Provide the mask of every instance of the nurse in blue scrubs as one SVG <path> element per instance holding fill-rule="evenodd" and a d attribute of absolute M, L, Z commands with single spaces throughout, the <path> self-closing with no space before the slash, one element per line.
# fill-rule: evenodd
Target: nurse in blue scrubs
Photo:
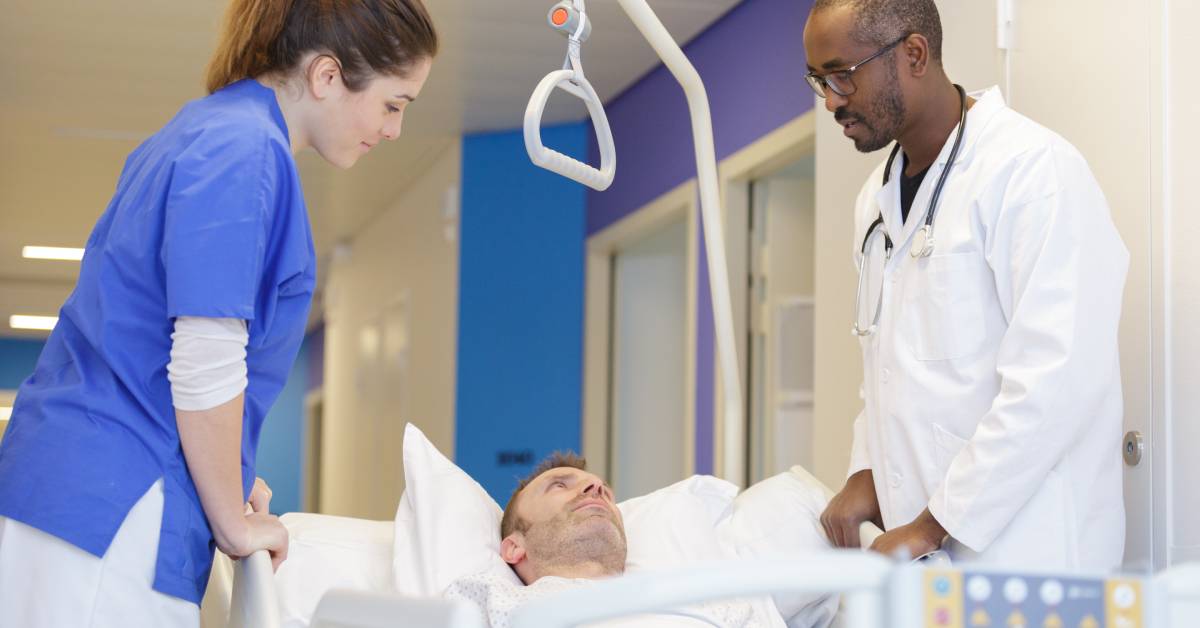
<path fill-rule="evenodd" d="M 418 97 L 437 50 L 437 36 L 422 0 L 233 0 L 207 77 L 209 96 L 190 103 L 128 157 L 112 200 L 88 240 L 78 283 L 64 306 L 32 376 L 21 386 L 0 454 L 0 626 L 196 626 L 215 548 L 235 558 L 266 549 L 277 566 L 287 555 L 287 532 L 267 510 L 270 489 L 255 479 L 255 457 L 262 421 L 284 384 L 304 334 L 316 273 L 309 222 L 293 155 L 310 147 L 335 166 L 348 168 L 380 141 L 398 138 L 405 107 Z"/>

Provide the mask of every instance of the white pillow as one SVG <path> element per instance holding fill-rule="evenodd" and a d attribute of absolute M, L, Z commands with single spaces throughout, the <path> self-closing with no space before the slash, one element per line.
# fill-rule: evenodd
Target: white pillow
<path fill-rule="evenodd" d="M 375 521 L 306 513 L 287 513 L 280 518 L 288 530 L 290 539 L 288 558 L 274 575 L 282 625 L 286 628 L 307 626 L 319 600 L 329 589 L 340 588 L 385 592 L 392 590 L 392 565 L 393 523 L 389 521 Z"/>
<path fill-rule="evenodd" d="M 519 585 L 520 580 L 501 558 L 499 531 L 502 511 L 481 486 L 439 452 L 418 428 L 408 423 L 405 431 L 403 450 L 406 487 L 396 514 L 393 553 L 393 574 L 396 590 L 405 594 L 417 596 L 439 596 L 448 586 L 460 578 L 485 571 L 490 571 Z"/>
<path fill-rule="evenodd" d="M 720 543 L 717 534 L 717 525 L 729 512 L 738 489 L 732 483 L 710 476 L 694 476 L 644 496 L 630 499 L 618 504 L 624 520 L 628 544 L 627 571 L 664 569 L 702 562 L 734 558 Z"/>
<path fill-rule="evenodd" d="M 717 532 L 722 543 L 734 549 L 739 558 L 776 558 L 802 555 L 832 548 L 818 519 L 828 503 L 828 489 L 798 465 L 791 470 L 759 482 L 740 494 L 734 501 L 730 515 L 719 524 Z M 821 595 L 784 593 L 772 596 L 780 612 L 790 627 L 827 626 L 837 612 L 837 595 Z"/>
<path fill-rule="evenodd" d="M 499 555 L 501 509 L 481 486 L 438 451 L 417 427 L 408 424 L 403 445 L 406 488 L 396 514 L 393 573 L 396 590 L 411 595 L 439 595 L 457 579 L 487 571 L 520 584 L 520 580 Z M 629 545 L 627 564 L 631 570 L 668 568 L 708 560 L 734 557 L 730 550 L 721 547 L 716 534 L 716 524 L 727 514 L 738 489 L 731 483 L 709 476 L 694 476 L 652 493 L 620 503 Z"/>

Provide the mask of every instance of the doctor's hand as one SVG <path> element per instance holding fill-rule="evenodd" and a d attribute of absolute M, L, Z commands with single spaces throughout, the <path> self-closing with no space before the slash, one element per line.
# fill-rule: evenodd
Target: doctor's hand
<path fill-rule="evenodd" d="M 947 535 L 946 531 L 931 514 L 927 508 L 913 522 L 886 532 L 875 540 L 870 549 L 890 557 L 899 557 L 906 560 L 920 557 L 930 552 L 940 549 Z"/>
<path fill-rule="evenodd" d="M 872 471 L 868 469 L 857 472 L 848 478 L 845 487 L 831 499 L 820 519 L 826 534 L 835 547 L 852 547 L 856 548 L 861 546 L 859 527 L 864 522 L 869 521 L 882 529 L 881 513 L 875 490 Z"/>
<path fill-rule="evenodd" d="M 269 513 L 269 505 L 272 495 L 272 491 L 265 481 L 260 477 L 256 477 L 255 482 L 250 493 L 248 503 L 254 513 Z"/>

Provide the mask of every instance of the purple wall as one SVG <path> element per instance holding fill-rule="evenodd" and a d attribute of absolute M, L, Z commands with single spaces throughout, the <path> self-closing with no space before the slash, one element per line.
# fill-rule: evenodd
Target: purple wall
<path fill-rule="evenodd" d="M 805 60 L 801 34 L 812 0 L 745 0 L 683 48 L 704 81 L 712 109 L 716 154 L 721 160 L 814 107 L 814 96 L 804 81 Z M 610 189 L 602 193 L 589 190 L 587 230 L 590 236 L 697 174 L 686 99 L 674 78 L 661 65 L 605 105 L 618 153 L 618 173 Z M 592 138 L 589 149 L 592 162 L 598 162 L 598 150 Z"/>
<path fill-rule="evenodd" d="M 712 110 L 717 158 L 723 159 L 814 107 L 814 96 L 803 80 L 806 66 L 801 34 L 812 0 L 745 0 L 683 48 L 705 82 Z M 675 79 L 661 65 L 605 105 L 618 153 L 617 175 L 611 188 L 603 193 L 589 191 L 587 210 L 587 232 L 589 236 L 607 227 L 697 174 L 686 101 Z M 714 342 L 707 265 L 702 251 L 699 275 L 696 404 L 696 472 L 711 473 L 713 469 L 713 376 Z M 598 150 L 592 139 L 589 150 L 592 163 L 598 162 Z"/>

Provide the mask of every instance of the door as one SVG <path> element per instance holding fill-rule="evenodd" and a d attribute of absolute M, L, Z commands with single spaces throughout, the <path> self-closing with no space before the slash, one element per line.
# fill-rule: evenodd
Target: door
<path fill-rule="evenodd" d="M 619 500 L 645 494 L 686 477 L 686 433 L 687 429 L 686 396 L 687 244 L 687 222 L 677 220 L 642 237 L 619 249 L 613 257 L 611 359 L 610 448 L 610 481 Z"/>
<path fill-rule="evenodd" d="M 750 271 L 748 298 L 747 420 L 748 467 L 746 476 L 752 484 L 798 464 L 811 469 L 813 460 L 815 265 L 814 249 L 815 215 L 814 161 L 811 155 L 773 175 L 753 181 L 750 186 L 748 264 Z"/>

